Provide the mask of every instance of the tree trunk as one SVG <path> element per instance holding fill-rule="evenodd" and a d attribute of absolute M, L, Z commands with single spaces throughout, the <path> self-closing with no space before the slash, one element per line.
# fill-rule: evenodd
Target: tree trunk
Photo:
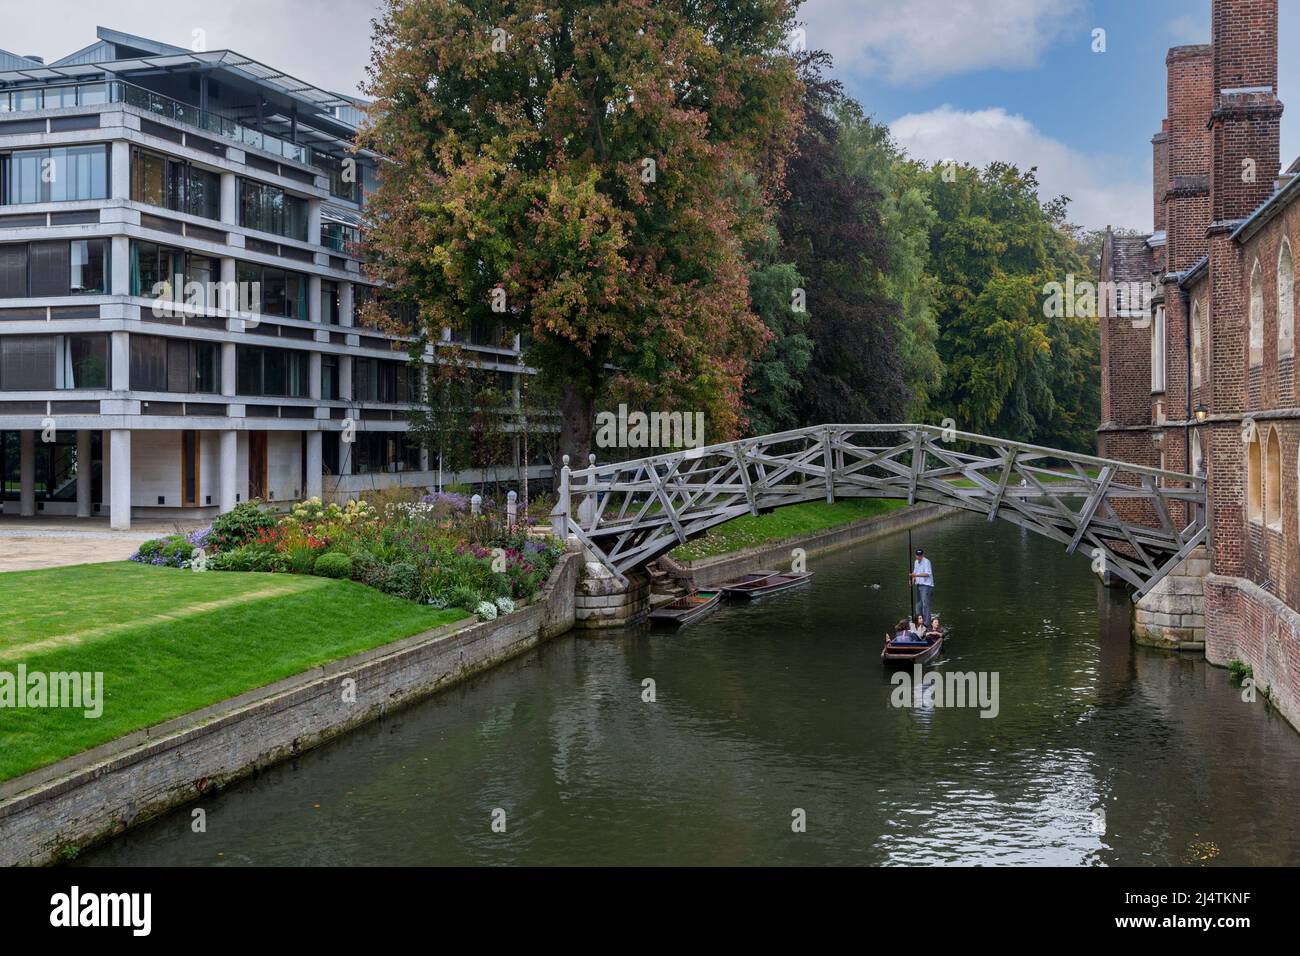
<path fill-rule="evenodd" d="M 566 382 L 562 387 L 560 399 L 560 434 L 559 453 L 570 455 L 570 468 L 579 469 L 588 467 L 588 456 L 591 450 L 592 429 L 594 420 L 594 402 L 582 388 Z M 554 464 L 558 471 L 562 458 Z"/>

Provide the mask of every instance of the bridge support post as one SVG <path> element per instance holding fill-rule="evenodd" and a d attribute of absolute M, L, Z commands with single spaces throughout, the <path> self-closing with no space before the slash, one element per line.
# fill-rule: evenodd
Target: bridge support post
<path fill-rule="evenodd" d="M 1201 651 L 1205 646 L 1205 578 L 1210 572 L 1210 562 L 1205 546 L 1199 546 L 1172 571 L 1135 603 L 1133 632 L 1136 643 L 1163 648 Z"/>
<path fill-rule="evenodd" d="M 587 561 L 577 583 L 575 598 L 575 628 L 592 630 L 625 627 L 638 623 L 644 619 L 649 610 L 650 590 L 650 577 L 640 570 L 627 573 L 628 583 L 624 585 L 597 561 Z"/>
<path fill-rule="evenodd" d="M 559 486 L 557 492 L 557 503 L 552 512 L 552 522 L 553 532 L 556 538 L 563 542 L 567 540 L 571 505 L 570 494 L 570 476 L 569 457 L 566 453 L 562 458 Z"/>

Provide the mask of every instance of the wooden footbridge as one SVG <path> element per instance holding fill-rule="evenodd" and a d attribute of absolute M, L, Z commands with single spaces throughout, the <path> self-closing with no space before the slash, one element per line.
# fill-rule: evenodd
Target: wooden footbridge
<path fill-rule="evenodd" d="M 1205 478 L 926 425 L 908 424 L 830 424 L 619 462 L 572 470 L 565 455 L 553 521 L 558 536 L 574 536 L 617 578 L 713 527 L 743 514 L 756 514 L 789 504 L 854 497 L 880 497 L 946 505 L 1006 520 L 1061 542 L 1070 554 L 1082 549 L 1094 562 L 1133 586 L 1136 598 L 1146 592 L 1206 538 Z"/>

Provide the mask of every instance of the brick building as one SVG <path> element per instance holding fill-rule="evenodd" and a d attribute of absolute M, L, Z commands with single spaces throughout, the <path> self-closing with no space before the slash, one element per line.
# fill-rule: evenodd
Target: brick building
<path fill-rule="evenodd" d="M 1300 160 L 1281 170 L 1279 138 L 1283 107 L 1277 93 L 1278 0 L 1213 0 L 1211 44 L 1177 47 L 1168 52 L 1168 116 L 1153 141 L 1154 231 L 1149 237 L 1106 236 L 1099 279 L 1149 276 L 1157 291 L 1145 315 L 1110 309 L 1102 313 L 1102 424 L 1098 431 L 1100 454 L 1142 464 L 1207 474 L 1209 498 L 1209 571 L 1203 582 L 1203 630 L 1206 658 L 1215 663 L 1244 660 L 1293 724 L 1300 724 L 1300 560 L 1290 559 L 1300 552 L 1300 397 L 1295 372 L 1296 251 L 1300 244 Z"/>

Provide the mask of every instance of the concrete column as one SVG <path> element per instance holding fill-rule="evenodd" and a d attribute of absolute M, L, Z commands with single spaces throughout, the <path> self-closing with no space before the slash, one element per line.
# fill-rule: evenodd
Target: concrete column
<path fill-rule="evenodd" d="M 122 331 L 113 331 L 111 335 L 111 388 L 115 391 L 128 391 L 130 387 L 130 360 L 129 333 Z"/>
<path fill-rule="evenodd" d="M 306 466 L 307 472 L 304 477 L 305 497 L 320 497 L 323 493 L 323 434 L 317 430 L 306 432 Z"/>
<path fill-rule="evenodd" d="M 238 225 L 238 185 L 236 175 L 232 172 L 222 172 L 220 176 L 220 220 L 224 225 Z"/>
<path fill-rule="evenodd" d="M 233 430 L 223 430 L 220 434 L 220 472 L 219 477 L 220 493 L 219 510 L 224 513 L 233 509 L 237 503 L 236 499 L 238 480 L 237 472 L 238 454 L 237 432 Z"/>
<path fill-rule="evenodd" d="M 110 294 L 122 296 L 131 295 L 130 270 L 130 239 L 125 236 L 113 236 L 110 241 Z M 151 296 L 152 289 L 142 289 L 140 295 Z"/>
<path fill-rule="evenodd" d="M 320 352 L 309 352 L 309 382 L 309 397 L 319 401 L 322 397 L 322 356 Z"/>
<path fill-rule="evenodd" d="M 23 429 L 20 433 L 20 515 L 26 517 L 36 516 L 35 490 L 35 431 Z"/>
<path fill-rule="evenodd" d="M 237 360 L 236 343 L 224 341 L 221 345 L 221 396 L 230 397 L 236 395 L 237 373 Z"/>
<path fill-rule="evenodd" d="M 321 243 L 322 209 L 323 202 L 319 199 L 308 199 L 307 239 L 309 243 L 317 245 Z"/>
<path fill-rule="evenodd" d="M 91 517 L 92 509 L 92 434 L 90 430 L 81 429 L 77 431 L 77 482 L 76 491 L 77 517 Z"/>
<path fill-rule="evenodd" d="M 353 284 L 345 281 L 339 283 L 339 325 L 350 327 L 355 326 Z"/>
<path fill-rule="evenodd" d="M 125 140 L 112 141 L 110 154 L 111 184 L 110 198 L 122 200 L 130 199 L 131 170 L 130 165 L 130 143 Z"/>
<path fill-rule="evenodd" d="M 219 279 L 222 289 L 218 304 L 224 310 L 227 317 L 237 314 L 240 310 L 240 300 L 237 282 L 237 263 L 233 257 L 221 257 L 220 262 L 220 272 Z"/>
<path fill-rule="evenodd" d="M 111 478 L 110 526 L 114 530 L 129 530 L 131 522 L 131 432 L 127 429 L 115 429 L 110 431 L 111 456 L 110 460 Z"/>
<path fill-rule="evenodd" d="M 322 305 L 321 301 L 322 293 L 322 281 L 319 275 L 311 275 L 308 279 L 308 319 L 313 323 L 319 324 L 322 320 Z"/>
<path fill-rule="evenodd" d="M 339 380 L 338 385 L 339 399 L 345 401 L 351 401 L 353 397 L 353 379 L 352 375 L 353 369 L 353 357 L 349 355 L 339 355 L 338 374 Z"/>

